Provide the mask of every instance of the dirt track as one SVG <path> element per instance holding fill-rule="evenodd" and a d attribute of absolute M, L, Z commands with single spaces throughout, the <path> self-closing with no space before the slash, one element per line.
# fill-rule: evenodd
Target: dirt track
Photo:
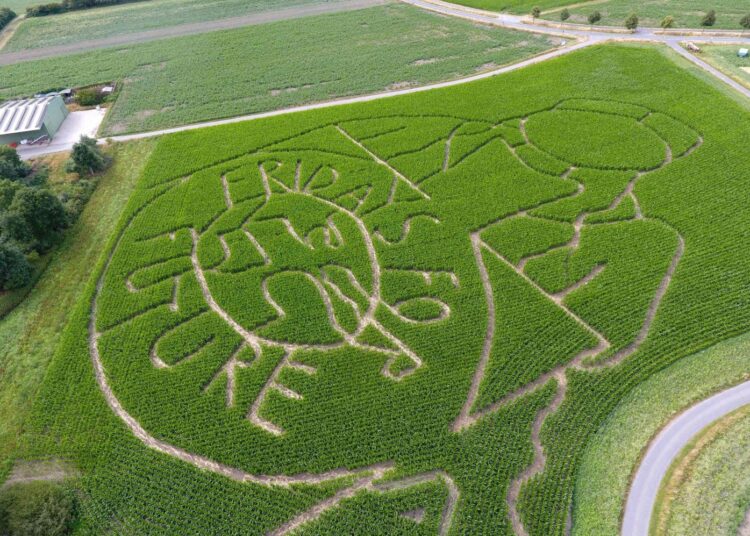
<path fill-rule="evenodd" d="M 386 3 L 390 0 L 341 0 L 333 2 L 315 5 L 298 6 L 225 19 L 186 24 L 146 31 L 126 34 L 100 39 L 82 41 L 72 44 L 0 54 L 0 66 L 46 58 L 61 56 L 103 48 L 140 43 L 163 39 L 230 29 L 310 16 L 362 9 Z"/>

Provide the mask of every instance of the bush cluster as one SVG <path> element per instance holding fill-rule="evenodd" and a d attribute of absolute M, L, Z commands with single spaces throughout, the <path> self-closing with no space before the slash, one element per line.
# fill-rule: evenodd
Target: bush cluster
<path fill-rule="evenodd" d="M 31 168 L 20 160 L 16 151 L 8 147 L 0 147 L 0 290 L 9 290 L 23 287 L 30 283 L 33 272 L 31 261 L 52 249 L 62 239 L 64 231 L 79 214 L 95 187 L 94 174 L 104 169 L 108 163 L 97 147 L 95 140 L 84 138 L 75 146 L 69 167 L 79 174 L 79 180 L 65 185 L 56 193 L 46 187 L 47 172 L 44 168 L 32 173 Z"/>
<path fill-rule="evenodd" d="M 126 3 L 140 0 L 63 0 L 60 2 L 56 2 L 27 7 L 27 17 L 37 17 L 57 14 L 69 11 Z"/>
<path fill-rule="evenodd" d="M 106 96 L 96 89 L 94 87 L 89 89 L 81 89 L 76 92 L 75 99 L 78 104 L 82 106 L 95 106 L 101 104 L 105 100 Z"/>
<path fill-rule="evenodd" d="M 4 8 L 0 8 L 0 31 L 6 26 L 16 17 L 16 13 L 6 7 L 2 7 Z"/>
<path fill-rule="evenodd" d="M 35 481 L 30 483 L 16 484 L 8 487 L 0 492 L 0 534 L 11 536 L 62 536 L 70 534 L 72 524 L 75 514 L 75 500 L 71 493 L 58 484 L 44 481 Z"/>

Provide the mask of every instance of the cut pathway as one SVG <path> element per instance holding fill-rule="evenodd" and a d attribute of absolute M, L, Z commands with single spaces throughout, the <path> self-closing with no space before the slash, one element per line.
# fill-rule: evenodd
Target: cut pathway
<path fill-rule="evenodd" d="M 304 17 L 363 9 L 387 3 L 392 0 L 340 0 L 335 2 L 306 6 L 296 6 L 231 18 L 179 25 L 140 32 L 131 33 L 99 39 L 90 40 L 64 45 L 5 53 L 0 53 L 0 66 L 35 60 L 60 56 L 123 45 L 137 44 L 162 39 L 205 33 Z"/>

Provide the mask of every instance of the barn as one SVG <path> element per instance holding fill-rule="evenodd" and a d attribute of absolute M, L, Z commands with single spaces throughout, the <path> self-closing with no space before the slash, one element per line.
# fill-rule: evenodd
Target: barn
<path fill-rule="evenodd" d="M 52 139 L 69 113 L 62 98 L 58 94 L 31 99 L 7 101 L 0 104 L 0 145 L 16 144 L 26 140 L 30 142 L 45 139 Z"/>

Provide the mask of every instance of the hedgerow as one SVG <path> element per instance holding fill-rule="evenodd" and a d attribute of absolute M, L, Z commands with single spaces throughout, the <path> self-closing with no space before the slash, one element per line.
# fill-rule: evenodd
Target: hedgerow
<path fill-rule="evenodd" d="M 747 112 L 649 49 L 602 45 L 503 77 L 430 93 L 169 136 L 160 142 L 74 316 L 38 399 L 23 455 L 55 455 L 74 460 L 84 475 L 81 520 L 88 532 L 148 532 L 164 534 L 267 533 L 292 527 L 307 513 L 299 532 L 372 534 L 374 527 L 409 533 L 512 534 L 510 514 L 514 510 L 530 535 L 564 534 L 584 445 L 626 393 L 653 372 L 698 349 L 746 329 L 749 253 L 738 247 L 747 228 L 748 153 L 737 150 L 728 164 L 726 147 L 742 147 Z M 515 152 L 525 144 L 564 163 L 566 167 L 533 169 Z M 542 472 L 519 478 L 537 458 L 531 428 L 541 424 Z M 596 74 L 614 68 L 628 84 L 613 84 Z M 261 476 L 300 479 L 290 488 L 259 480 Z M 511 486 L 520 486 L 520 500 L 505 500 Z M 565 129 L 588 142 L 573 144 Z"/>

